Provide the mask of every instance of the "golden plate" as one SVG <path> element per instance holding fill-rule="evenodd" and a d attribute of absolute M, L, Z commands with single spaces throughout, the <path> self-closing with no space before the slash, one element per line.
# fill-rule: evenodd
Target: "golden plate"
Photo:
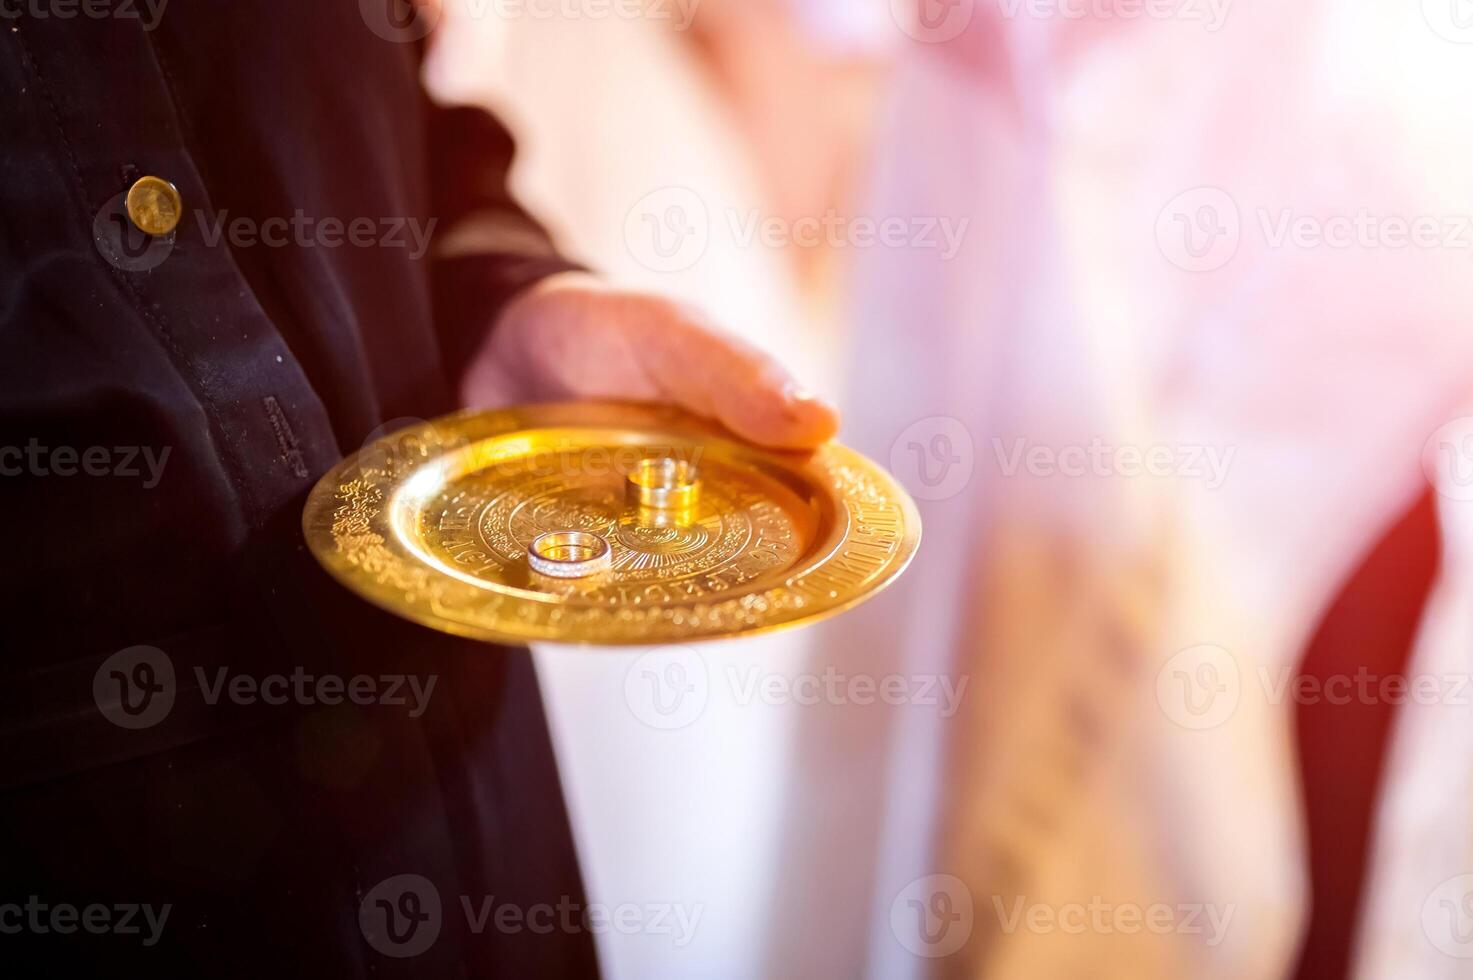
<path fill-rule="evenodd" d="M 448 633 L 504 643 L 553 642 L 604 645 L 648 645 L 706 640 L 787 628 L 829 616 L 869 597 L 899 576 L 919 545 L 920 519 L 907 493 L 875 463 L 833 442 L 807 454 L 772 452 L 739 442 L 715 425 L 671 408 L 639 404 L 580 402 L 460 414 L 398 430 L 339 463 L 312 490 L 302 518 L 306 541 L 324 567 L 349 588 L 388 611 Z M 603 534 L 612 545 L 612 568 L 590 579 L 552 580 L 530 573 L 525 551 L 537 534 L 565 529 Z M 626 501 L 625 476 L 641 459 L 671 458 L 697 464 L 701 496 L 689 513 L 650 512 Z"/>

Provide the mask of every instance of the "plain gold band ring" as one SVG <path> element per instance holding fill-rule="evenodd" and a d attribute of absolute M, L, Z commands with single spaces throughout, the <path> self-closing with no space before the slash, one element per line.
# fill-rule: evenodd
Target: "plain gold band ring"
<path fill-rule="evenodd" d="M 700 482 L 696 468 L 690 463 L 669 458 L 642 459 L 628 475 L 626 485 L 627 499 L 640 506 L 664 510 L 688 511 L 696 504 L 700 489 Z"/>

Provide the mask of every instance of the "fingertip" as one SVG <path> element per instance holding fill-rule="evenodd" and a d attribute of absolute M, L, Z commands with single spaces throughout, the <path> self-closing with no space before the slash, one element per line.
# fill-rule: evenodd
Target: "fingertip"
<path fill-rule="evenodd" d="M 754 443 L 773 449 L 797 451 L 811 450 L 833 438 L 839 428 L 839 416 L 835 409 L 812 394 L 796 391 L 772 397 L 762 410 L 753 411 L 750 406 L 723 419 L 726 425 L 740 436 Z"/>
<path fill-rule="evenodd" d="M 797 448 L 813 448 L 833 438 L 839 429 L 840 417 L 837 409 L 811 392 L 799 389 L 785 392 L 788 417 L 792 420 L 791 431 L 793 441 Z"/>
<path fill-rule="evenodd" d="M 659 362 L 667 393 L 690 410 L 714 417 L 741 438 L 772 449 L 800 451 L 813 449 L 834 437 L 840 424 L 837 410 L 810 390 L 801 387 L 781 364 L 763 352 L 739 340 L 702 329 L 692 329 L 685 339 L 691 342 L 680 351 L 684 355 Z"/>

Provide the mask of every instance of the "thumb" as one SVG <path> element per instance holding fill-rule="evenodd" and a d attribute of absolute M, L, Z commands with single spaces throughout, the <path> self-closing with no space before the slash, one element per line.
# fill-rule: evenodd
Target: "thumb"
<path fill-rule="evenodd" d="M 800 384 L 775 359 L 740 341 L 681 317 L 661 325 L 642 323 L 634 325 L 635 344 L 647 377 L 674 402 L 694 412 L 716 419 L 741 437 L 758 444 L 779 449 L 811 449 L 834 437 L 839 427 L 838 411 Z"/>

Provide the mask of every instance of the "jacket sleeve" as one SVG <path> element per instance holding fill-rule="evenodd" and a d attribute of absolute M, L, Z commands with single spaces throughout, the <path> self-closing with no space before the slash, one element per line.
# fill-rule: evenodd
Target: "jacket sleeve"
<path fill-rule="evenodd" d="M 435 232 L 433 280 L 435 314 L 447 364 L 462 365 L 478 348 L 504 306 L 515 294 L 551 274 L 582 268 L 559 255 L 547 232 L 513 199 L 506 184 L 514 152 L 513 138 L 489 112 L 469 106 L 434 106 L 430 109 L 429 170 L 439 225 Z"/>

